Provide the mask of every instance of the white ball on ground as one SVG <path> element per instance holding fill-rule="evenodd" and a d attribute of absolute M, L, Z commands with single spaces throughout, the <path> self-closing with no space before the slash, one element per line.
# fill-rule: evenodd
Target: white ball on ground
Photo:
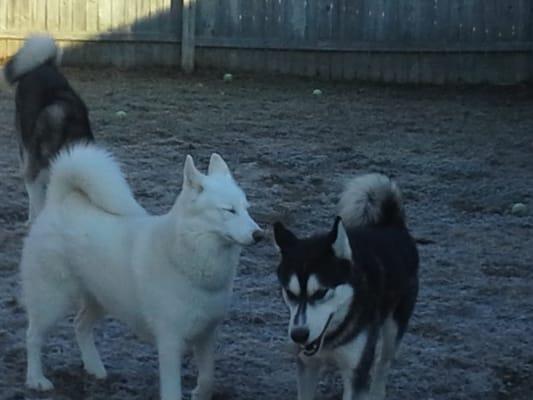
<path fill-rule="evenodd" d="M 523 216 L 527 215 L 528 211 L 528 210 L 527 206 L 523 203 L 514 203 L 511 209 L 511 213 L 514 215 L 519 216 Z"/>
<path fill-rule="evenodd" d="M 230 73 L 225 73 L 223 77 L 224 82 L 231 82 L 233 79 L 233 75 Z"/>
<path fill-rule="evenodd" d="M 313 91 L 313 95 L 318 96 L 322 95 L 322 91 L 320 89 L 316 89 L 314 90 Z"/>
<path fill-rule="evenodd" d="M 123 118 L 127 116 L 127 113 L 125 111 L 119 110 L 121 111 L 117 111 L 116 114 L 117 117 Z"/>

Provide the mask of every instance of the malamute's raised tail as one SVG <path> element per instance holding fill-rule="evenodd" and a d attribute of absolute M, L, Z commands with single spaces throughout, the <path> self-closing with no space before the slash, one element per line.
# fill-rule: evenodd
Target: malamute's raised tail
<path fill-rule="evenodd" d="M 5 80 L 10 84 L 14 84 L 24 75 L 30 72 L 41 65 L 51 63 L 56 66 L 60 65 L 62 57 L 62 51 L 57 45 L 52 37 L 48 35 L 34 35 L 27 38 L 23 46 L 6 64 L 3 71 Z"/>
<path fill-rule="evenodd" d="M 85 104 L 71 87 L 58 68 L 63 53 L 50 35 L 33 35 L 28 38 L 21 49 L 9 60 L 3 70 L 4 79 L 12 85 L 17 84 L 15 101 L 16 105 L 15 122 L 23 175 L 30 202 L 28 222 L 30 222 L 38 215 L 44 204 L 46 188 L 48 182 L 50 161 L 64 146 L 81 141 L 93 141 L 93 136 Z"/>
<path fill-rule="evenodd" d="M 387 177 L 378 173 L 358 177 L 350 181 L 340 198 L 338 215 L 331 231 L 300 239 L 280 223 L 274 225 L 275 240 L 281 251 L 281 260 L 277 272 L 285 302 L 290 309 L 289 336 L 299 349 L 298 364 L 298 390 L 300 399 L 313 399 L 320 365 L 331 358 L 336 361 L 344 379 L 344 399 L 360 398 L 378 400 L 384 399 L 387 373 L 398 345 L 405 331 L 416 301 L 418 289 L 418 254 L 415 242 L 407 230 L 404 211 L 399 188 Z"/>

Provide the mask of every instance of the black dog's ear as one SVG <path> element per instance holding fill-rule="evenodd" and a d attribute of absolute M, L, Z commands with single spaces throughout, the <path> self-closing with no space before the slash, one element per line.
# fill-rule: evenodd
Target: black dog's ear
<path fill-rule="evenodd" d="M 331 242 L 332 243 L 334 243 L 336 241 L 338 233 L 339 224 L 343 223 L 342 222 L 342 218 L 339 216 L 338 215 L 335 219 L 333 226 L 329 234 L 329 238 Z"/>
<path fill-rule="evenodd" d="M 276 222 L 273 226 L 274 236 L 275 242 L 278 248 L 282 251 L 290 247 L 295 244 L 298 240 L 296 236 L 291 232 L 280 222 Z"/>

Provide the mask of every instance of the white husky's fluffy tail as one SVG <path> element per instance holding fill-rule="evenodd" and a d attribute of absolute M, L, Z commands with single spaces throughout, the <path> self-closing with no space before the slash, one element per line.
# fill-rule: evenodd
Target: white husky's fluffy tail
<path fill-rule="evenodd" d="M 358 227 L 378 225 L 383 226 L 396 225 L 405 226 L 405 218 L 401 194 L 397 186 L 391 179 L 384 175 L 376 173 L 372 173 L 356 177 L 350 180 L 341 196 L 338 206 L 338 213 L 347 227 Z"/>
<path fill-rule="evenodd" d="M 44 34 L 28 36 L 23 46 L 7 63 L 3 70 L 4 79 L 10 84 L 14 84 L 20 77 L 41 65 L 46 63 L 52 61 L 58 66 L 61 61 L 62 53 L 61 49 L 57 46 L 55 41 L 51 35 Z"/>
<path fill-rule="evenodd" d="M 145 210 L 137 203 L 121 171 L 119 166 L 110 153 L 92 144 L 77 144 L 61 151 L 51 166 L 50 181 L 47 191 L 46 204 L 61 204 L 70 193 L 77 191 L 82 193 L 97 207 L 109 213 L 122 216 L 131 215 L 142 215 L 146 214 Z"/>

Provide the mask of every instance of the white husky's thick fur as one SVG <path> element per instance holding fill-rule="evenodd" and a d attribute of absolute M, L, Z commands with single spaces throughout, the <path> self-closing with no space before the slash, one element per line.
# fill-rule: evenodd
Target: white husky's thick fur
<path fill-rule="evenodd" d="M 211 397 L 214 377 L 214 351 L 215 329 L 224 317 L 231 297 L 233 281 L 242 246 L 255 243 L 263 233 L 247 212 L 248 203 L 244 194 L 233 179 L 225 162 L 216 154 L 212 155 L 207 176 L 196 169 L 190 156 L 186 158 L 182 190 L 171 210 L 163 216 L 150 216 L 135 200 L 115 160 L 106 152 L 92 145 L 77 145 L 62 152 L 52 166 L 45 207 L 33 225 L 24 244 L 21 267 L 24 302 L 28 313 L 27 350 L 28 356 L 27 387 L 46 391 L 54 386 L 43 374 L 41 362 L 41 347 L 47 329 L 76 306 L 75 332 L 86 371 L 98 378 L 105 378 L 106 372 L 95 346 L 92 332 L 93 324 L 107 312 L 128 324 L 139 336 L 154 341 L 159 353 L 161 400 L 181 400 L 180 368 L 182 354 L 189 346 L 193 347 L 199 370 L 198 383 L 192 398 L 206 400 Z"/>

